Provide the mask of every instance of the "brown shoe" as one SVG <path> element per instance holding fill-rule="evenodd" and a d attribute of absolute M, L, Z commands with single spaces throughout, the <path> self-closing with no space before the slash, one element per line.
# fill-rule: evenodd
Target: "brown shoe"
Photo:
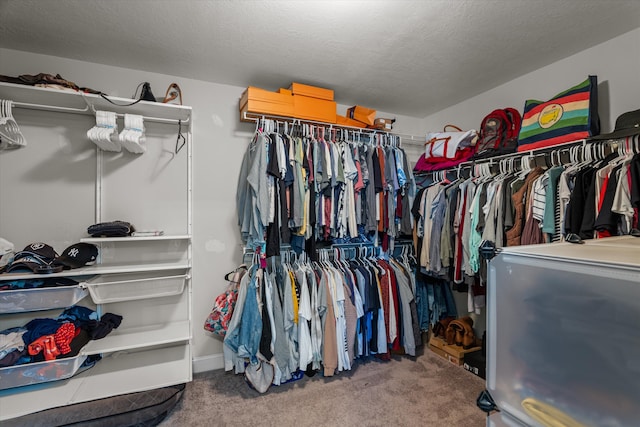
<path fill-rule="evenodd" d="M 455 318 L 451 317 L 447 317 L 442 319 L 437 323 L 436 323 L 433 329 L 433 333 L 436 337 L 440 337 L 441 338 L 446 339 L 446 331 L 449 324 Z"/>
<path fill-rule="evenodd" d="M 452 321 L 449 326 L 452 330 L 455 335 L 454 341 L 456 345 L 461 346 L 465 349 L 469 349 L 475 345 L 475 335 L 474 331 L 472 327 L 473 321 L 468 315 L 467 317 Z"/>
<path fill-rule="evenodd" d="M 469 316 L 465 316 L 463 317 L 458 319 L 458 320 L 466 323 L 471 327 L 473 327 L 474 323 L 473 319 Z"/>
<path fill-rule="evenodd" d="M 456 330 L 454 327 L 453 322 L 455 321 L 451 321 L 448 325 L 445 334 L 445 341 L 446 341 L 448 345 L 453 345 L 456 341 Z"/>

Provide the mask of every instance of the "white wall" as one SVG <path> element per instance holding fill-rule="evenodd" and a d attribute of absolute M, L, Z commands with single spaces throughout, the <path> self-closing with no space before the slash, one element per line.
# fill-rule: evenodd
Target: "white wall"
<path fill-rule="evenodd" d="M 239 122 L 238 102 L 244 88 L 175 77 L 146 71 L 128 69 L 0 48 L 0 74 L 12 76 L 42 73 L 57 74 L 79 85 L 102 91 L 112 96 L 131 97 L 140 82 L 149 81 L 155 97 L 162 97 L 170 83 L 177 82 L 182 90 L 184 104 L 193 107 L 193 288 L 193 342 L 194 368 L 195 372 L 222 367 L 222 341 L 203 330 L 202 326 L 211 308 L 214 298 L 225 289 L 224 275 L 235 268 L 242 260 L 242 244 L 238 232 L 235 201 L 237 181 L 241 160 L 255 126 L 250 123 Z M 420 135 L 421 120 L 388 113 L 379 112 L 378 117 L 396 117 L 395 130 L 401 133 Z M 346 106 L 340 105 L 337 112 L 344 114 Z M 286 86 L 291 82 L 283 81 L 281 85 Z M 264 88 L 272 91 L 278 88 Z"/>
<path fill-rule="evenodd" d="M 239 122 L 238 101 L 244 88 L 175 77 L 147 71 L 135 70 L 4 49 L 0 49 L 0 74 L 15 76 L 23 74 L 56 73 L 80 85 L 100 90 L 114 96 L 131 97 L 140 82 L 149 81 L 156 97 L 161 97 L 170 83 L 177 82 L 182 89 L 185 104 L 193 107 L 194 114 L 193 181 L 193 302 L 194 369 L 200 371 L 221 367 L 222 342 L 204 331 L 202 325 L 211 307 L 212 301 L 225 287 L 223 276 L 241 261 L 241 245 L 236 224 L 235 204 L 236 184 L 241 159 L 254 126 Z M 603 131 L 611 130 L 617 116 L 623 112 L 639 108 L 640 90 L 636 75 L 640 65 L 640 28 L 631 32 L 514 80 L 422 120 L 380 112 L 379 116 L 397 117 L 394 131 L 420 136 L 427 130 L 438 130 L 446 123 L 453 123 L 463 128 L 477 128 L 484 116 L 494 108 L 513 106 L 521 110 L 526 98 L 546 99 L 583 80 L 589 74 L 596 74 L 599 79 L 600 111 Z M 344 113 L 345 105 L 338 107 L 338 113 Z M 419 148 L 422 143 L 418 142 L 410 148 Z M 412 160 L 416 160 L 419 153 L 417 149 Z M 281 82 L 285 87 L 290 82 Z"/>
<path fill-rule="evenodd" d="M 445 124 L 453 123 L 464 129 L 478 129 L 483 118 L 494 109 L 511 106 L 522 112 L 526 99 L 547 100 L 560 92 L 583 81 L 589 75 L 596 75 L 598 79 L 598 99 L 602 133 L 607 133 L 613 130 L 616 118 L 622 113 L 640 108 L 640 83 L 637 78 L 640 68 L 640 28 L 639 28 L 525 75 L 425 118 L 423 122 L 423 128 L 432 131 L 440 131 Z M 467 313 L 467 295 L 454 292 L 459 316 Z M 479 316 L 473 314 L 476 332 L 481 334 L 485 327 L 484 313 Z"/>
<path fill-rule="evenodd" d="M 445 124 L 452 123 L 464 129 L 478 129 L 484 116 L 496 108 L 513 107 L 522 112 L 526 99 L 546 100 L 560 92 L 581 82 L 589 75 L 596 75 L 598 79 L 598 96 L 602 133 L 610 132 L 614 127 L 616 117 L 625 112 L 640 108 L 640 84 L 637 77 L 640 66 L 640 28 L 632 31 L 520 77 L 425 118 L 422 127 L 431 131 L 439 131 Z M 497 55 L 496 60 L 501 60 Z"/>

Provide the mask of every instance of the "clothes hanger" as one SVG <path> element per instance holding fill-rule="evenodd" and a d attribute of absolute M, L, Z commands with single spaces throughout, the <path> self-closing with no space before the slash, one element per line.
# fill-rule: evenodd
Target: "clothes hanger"
<path fill-rule="evenodd" d="M 180 150 L 184 147 L 186 143 L 186 139 L 184 135 L 182 133 L 182 129 L 181 120 L 178 120 L 178 133 L 176 141 L 175 150 L 175 154 L 178 154 Z"/>

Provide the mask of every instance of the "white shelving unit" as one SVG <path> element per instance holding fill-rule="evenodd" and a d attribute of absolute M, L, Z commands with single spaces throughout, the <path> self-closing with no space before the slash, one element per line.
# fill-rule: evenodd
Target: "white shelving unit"
<path fill-rule="evenodd" d="M 26 415 L 38 410 L 74 404 L 122 394 L 124 389 L 128 394 L 183 383 L 186 378 L 191 378 L 191 368 L 184 363 L 184 359 L 191 356 L 187 345 L 164 346 L 160 352 L 157 348 L 140 351 L 123 351 L 107 354 L 93 367 L 66 380 L 33 385 L 0 391 L 0 402 L 2 402 L 1 419 L 8 419 Z"/>
<path fill-rule="evenodd" d="M 29 273 L 7 273 L 0 275 L 0 280 L 13 280 L 36 279 L 59 277 L 69 277 L 73 278 L 100 275 L 106 275 L 124 273 L 134 273 L 186 269 L 190 267 L 189 261 L 178 261 L 180 262 L 168 263 L 145 264 L 137 263 L 123 263 L 107 265 L 98 264 L 60 272 L 47 274 L 46 275 Z"/>
<path fill-rule="evenodd" d="M 133 237 L 114 237 L 106 238 L 108 237 L 95 238 L 91 237 L 87 238 L 81 238 L 80 241 L 83 242 L 98 244 L 100 243 L 115 242 L 125 242 L 129 241 L 133 242 L 146 241 L 176 240 L 190 240 L 191 236 L 187 235 L 169 236 L 171 235 L 163 235 L 161 236 L 155 236 Z"/>
<path fill-rule="evenodd" d="M 59 252 L 75 242 L 91 243 L 99 247 L 99 259 L 95 265 L 50 274 L 0 273 L 0 281 L 69 277 L 80 283 L 69 294 L 70 303 L 90 307 L 100 314 L 113 313 L 123 316 L 121 325 L 103 339 L 91 341 L 81 349 L 80 357 L 100 354 L 103 358 L 89 369 L 79 371 L 70 378 L 2 389 L 2 376 L 8 372 L 0 368 L 0 422 L 46 409 L 189 382 L 192 378 L 191 341 L 192 337 L 191 244 L 192 227 L 191 196 L 191 133 L 192 111 L 190 107 L 142 101 L 131 106 L 123 106 L 135 100 L 109 97 L 116 105 L 96 95 L 0 83 L 0 99 L 13 100 L 13 113 L 27 141 L 26 147 L 0 152 L 0 236 L 16 244 L 16 251 L 35 241 L 47 242 Z M 120 118 L 126 113 L 143 115 L 147 131 L 147 151 L 143 154 L 101 152 L 86 136 L 86 131 L 96 123 L 89 118 L 99 110 L 116 112 Z M 22 325 L 36 317 L 55 317 L 64 307 L 51 288 L 14 291 L 0 296 L 0 330 Z M 163 229 L 166 234 L 161 236 L 97 238 L 87 237 L 86 228 L 93 223 L 125 219 L 141 229 Z M 179 129 L 187 140 L 184 148 L 176 153 L 174 146 Z M 14 306 L 22 300 L 32 301 L 28 312 Z M 40 200 L 25 196 L 34 193 L 41 194 Z M 55 367 L 56 360 L 47 363 Z"/>

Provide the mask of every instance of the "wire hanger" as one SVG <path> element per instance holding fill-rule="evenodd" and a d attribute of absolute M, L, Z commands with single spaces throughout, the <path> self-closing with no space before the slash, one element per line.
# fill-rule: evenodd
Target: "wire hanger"
<path fill-rule="evenodd" d="M 175 154 L 178 154 L 181 149 L 183 148 L 186 143 L 186 139 L 184 135 L 182 133 L 182 129 L 181 120 L 178 120 L 178 124 L 179 126 L 175 149 Z"/>

